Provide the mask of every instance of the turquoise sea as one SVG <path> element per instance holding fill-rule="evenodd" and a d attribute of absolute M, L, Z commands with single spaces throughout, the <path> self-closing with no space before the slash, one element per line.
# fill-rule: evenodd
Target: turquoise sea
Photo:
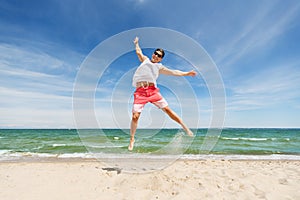
<path fill-rule="evenodd" d="M 138 129 L 136 136 L 136 140 L 134 149 L 131 153 L 127 149 L 129 141 L 129 130 L 119 129 L 105 129 L 101 130 L 93 129 L 86 130 L 66 129 L 0 129 L 0 161 L 15 161 L 31 159 L 37 160 L 51 158 L 78 158 L 82 159 L 89 158 L 93 158 L 95 154 L 109 157 L 112 156 L 148 155 L 153 155 L 154 152 L 156 156 L 167 156 L 173 153 L 170 151 L 159 151 L 170 144 L 181 130 L 176 129 Z M 249 129 L 243 128 L 227 128 L 222 130 L 220 135 L 212 139 L 215 143 L 212 149 L 208 152 L 201 151 L 202 144 L 207 138 L 207 129 L 197 129 L 192 130 L 196 135 L 186 146 L 181 156 L 182 158 L 193 159 L 218 158 L 241 159 L 287 159 L 300 160 L 300 129 L 269 129 L 253 128 Z M 175 152 L 182 144 L 179 142 L 171 144 Z M 188 136 L 181 136 L 184 138 Z"/>

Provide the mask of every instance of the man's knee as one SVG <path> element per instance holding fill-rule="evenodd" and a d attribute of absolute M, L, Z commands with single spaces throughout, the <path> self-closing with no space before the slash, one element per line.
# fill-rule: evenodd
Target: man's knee
<path fill-rule="evenodd" d="M 141 113 L 133 113 L 132 116 L 132 121 L 137 122 L 139 118 L 140 114 Z"/>
<path fill-rule="evenodd" d="M 161 109 L 168 114 L 172 111 L 171 110 L 169 106 L 165 107 Z"/>

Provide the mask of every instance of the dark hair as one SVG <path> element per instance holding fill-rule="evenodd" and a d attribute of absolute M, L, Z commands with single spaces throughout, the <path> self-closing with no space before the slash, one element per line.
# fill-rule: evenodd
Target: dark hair
<path fill-rule="evenodd" d="M 158 48 L 153 52 L 160 51 L 162 54 L 162 59 L 164 57 L 165 53 L 163 49 L 159 48 Z"/>

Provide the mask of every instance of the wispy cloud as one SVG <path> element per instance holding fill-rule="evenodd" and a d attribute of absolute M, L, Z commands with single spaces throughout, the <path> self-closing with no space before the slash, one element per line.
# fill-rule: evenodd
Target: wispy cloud
<path fill-rule="evenodd" d="M 248 110 L 257 109 L 268 108 L 275 105 L 281 106 L 281 107 L 285 104 L 289 104 L 289 106 L 297 106 L 298 103 L 294 101 L 300 98 L 300 79 L 299 68 L 300 64 L 297 60 L 296 62 L 288 64 L 288 63 L 270 68 L 263 71 L 251 77 L 246 80 L 240 80 L 240 82 L 236 82 L 236 85 L 229 89 L 231 94 L 229 98 L 228 110 Z"/>
<path fill-rule="evenodd" d="M 263 3 L 251 16 L 247 21 L 243 21 L 244 26 L 239 29 L 235 31 L 231 38 L 227 38 L 227 42 L 220 46 L 217 50 L 214 57 L 216 58 L 217 63 L 222 63 L 222 66 L 229 66 L 238 60 L 250 53 L 262 51 L 265 49 L 272 47 L 273 42 L 276 42 L 277 37 L 282 34 L 290 28 L 291 24 L 295 22 L 295 16 L 299 14 L 300 3 L 294 4 L 289 4 L 284 11 L 278 12 L 278 8 L 282 6 L 282 4 L 271 2 Z"/>
<path fill-rule="evenodd" d="M 66 126 L 73 124 L 72 123 L 72 99 L 73 81 L 68 75 L 60 74 L 69 67 L 68 62 L 51 56 L 43 52 L 38 52 L 16 46 L 4 44 L 0 44 L 0 86 L 1 96 L 0 100 L 1 120 L 1 126 L 5 127 L 9 126 L 24 127 L 51 127 L 54 123 L 62 127 L 65 121 Z M 42 123 L 35 123 L 36 120 L 40 121 Z"/>
<path fill-rule="evenodd" d="M 61 127 L 73 127 L 72 104 L 72 97 L 66 96 L 62 96 L 50 93 L 49 94 L 38 92 L 33 92 L 1 87 L 0 110 L 1 115 L 0 120 L 1 121 L 0 126 L 3 127 L 17 127 L 21 128 L 25 127 L 38 128 Z"/>

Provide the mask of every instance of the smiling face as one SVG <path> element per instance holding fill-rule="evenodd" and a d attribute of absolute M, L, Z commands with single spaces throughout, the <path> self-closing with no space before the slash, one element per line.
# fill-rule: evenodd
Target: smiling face
<path fill-rule="evenodd" d="M 161 61 L 163 57 L 164 56 L 162 52 L 158 50 L 154 51 L 154 53 L 152 55 L 152 59 L 150 60 L 154 63 L 157 63 Z"/>

